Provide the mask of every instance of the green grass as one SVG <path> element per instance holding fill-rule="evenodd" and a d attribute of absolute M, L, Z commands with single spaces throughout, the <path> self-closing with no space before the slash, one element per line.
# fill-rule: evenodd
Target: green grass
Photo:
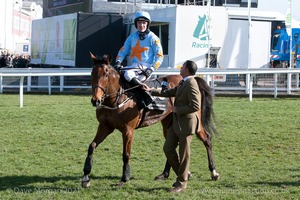
<path fill-rule="evenodd" d="M 90 96 L 78 95 L 24 95 L 24 107 L 19 109 L 19 96 L 15 94 L 0 94 L 0 190 L 0 199 L 186 199 L 299 199 L 300 193 L 300 142 L 299 138 L 300 126 L 300 98 L 255 98 L 250 103 L 247 98 L 229 97 L 214 97 L 214 108 L 218 121 L 218 128 L 221 134 L 213 138 L 213 148 L 217 170 L 221 175 L 221 179 L 217 181 L 211 181 L 207 161 L 205 149 L 201 142 L 194 137 L 192 144 L 192 154 L 190 170 L 194 175 L 189 182 L 187 191 L 179 194 L 171 194 L 167 192 L 176 178 L 173 171 L 168 180 L 160 182 L 154 181 L 154 177 L 162 172 L 165 161 L 162 149 L 164 141 L 160 124 L 137 130 L 134 139 L 131 158 L 131 180 L 122 188 L 112 186 L 121 179 L 122 167 L 122 138 L 120 133 L 116 131 L 107 138 L 95 151 L 93 164 L 91 188 L 85 189 L 80 188 L 80 180 L 83 174 L 82 169 L 88 146 L 95 135 L 97 127 L 94 108 L 90 105 Z"/>

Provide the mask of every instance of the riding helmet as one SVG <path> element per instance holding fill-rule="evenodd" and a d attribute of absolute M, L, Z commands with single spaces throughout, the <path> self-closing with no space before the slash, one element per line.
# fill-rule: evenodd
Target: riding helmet
<path fill-rule="evenodd" d="M 149 13 L 145 11 L 139 11 L 135 13 L 134 22 L 136 29 L 137 27 L 137 21 L 146 21 L 148 22 L 147 27 L 148 30 L 149 26 L 150 22 L 151 24 L 151 18 Z"/>

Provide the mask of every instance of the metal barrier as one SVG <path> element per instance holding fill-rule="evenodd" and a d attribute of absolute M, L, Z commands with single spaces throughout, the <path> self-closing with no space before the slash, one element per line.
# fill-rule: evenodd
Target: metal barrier
<path fill-rule="evenodd" d="M 253 91 L 259 91 L 264 92 L 269 91 L 273 92 L 275 99 L 279 92 L 286 92 L 289 96 L 293 92 L 300 92 L 299 83 L 300 68 L 291 69 L 287 68 L 281 69 L 265 68 L 267 69 L 228 69 L 206 68 L 203 69 L 198 69 L 197 74 L 203 77 L 211 86 L 213 93 L 220 91 L 241 91 L 249 95 L 249 100 L 252 101 Z M 90 77 L 91 72 L 91 68 L 27 68 L 23 69 L 9 68 L 0 68 L 0 94 L 3 93 L 3 88 L 19 88 L 20 100 L 20 107 L 23 107 L 24 79 L 27 76 L 27 91 L 31 91 L 32 88 L 48 88 L 48 94 L 51 94 L 52 89 L 58 88 L 61 93 L 67 88 L 90 88 L 90 85 L 65 85 L 64 82 L 65 77 L 84 76 Z M 159 69 L 154 72 L 153 75 L 160 76 L 175 74 L 179 74 L 179 70 L 175 69 Z M 20 77 L 18 85 L 7 85 L 3 84 L 3 77 Z M 32 77 L 47 77 L 47 85 L 32 85 Z M 53 85 L 52 82 L 51 77 L 59 77 L 59 85 Z"/>

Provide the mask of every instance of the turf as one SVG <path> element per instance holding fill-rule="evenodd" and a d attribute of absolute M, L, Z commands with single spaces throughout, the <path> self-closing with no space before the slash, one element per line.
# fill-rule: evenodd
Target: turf
<path fill-rule="evenodd" d="M 95 116 L 95 110 L 90 103 L 90 96 L 84 95 L 56 95 L 24 94 L 24 108 L 19 108 L 19 97 L 15 94 L 0 94 L 0 167 L 0 199 L 186 199 L 299 199 L 300 193 L 300 164 L 299 160 L 300 150 L 299 132 L 300 98 L 254 98 L 252 102 L 242 97 L 214 97 L 214 109 L 218 123 L 217 127 L 220 134 L 213 137 L 213 149 L 217 170 L 222 177 L 217 181 L 211 181 L 204 145 L 194 137 L 192 143 L 191 171 L 194 175 L 189 182 L 187 190 L 179 194 L 169 194 L 168 190 L 176 178 L 172 171 L 169 180 L 157 182 L 152 179 L 163 171 L 165 160 L 162 149 L 164 141 L 160 124 L 137 130 L 134 139 L 131 158 L 131 180 L 123 187 L 112 186 L 121 179 L 122 167 L 122 138 L 120 132 L 116 131 L 107 138 L 95 151 L 91 176 L 92 180 L 90 189 L 81 189 L 80 180 L 83 174 L 82 169 L 88 146 L 94 137 L 98 125 Z"/>

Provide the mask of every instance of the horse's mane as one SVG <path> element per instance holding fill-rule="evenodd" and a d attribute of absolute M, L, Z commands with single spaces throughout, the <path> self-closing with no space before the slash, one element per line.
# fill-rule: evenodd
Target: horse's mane
<path fill-rule="evenodd" d="M 201 96 L 201 118 L 202 124 L 206 132 L 212 134 L 216 134 L 218 133 L 214 125 L 213 120 L 215 120 L 215 117 L 213 109 L 213 98 L 210 87 L 205 80 L 200 77 L 196 76 L 195 78 L 198 84 L 200 90 Z"/>

